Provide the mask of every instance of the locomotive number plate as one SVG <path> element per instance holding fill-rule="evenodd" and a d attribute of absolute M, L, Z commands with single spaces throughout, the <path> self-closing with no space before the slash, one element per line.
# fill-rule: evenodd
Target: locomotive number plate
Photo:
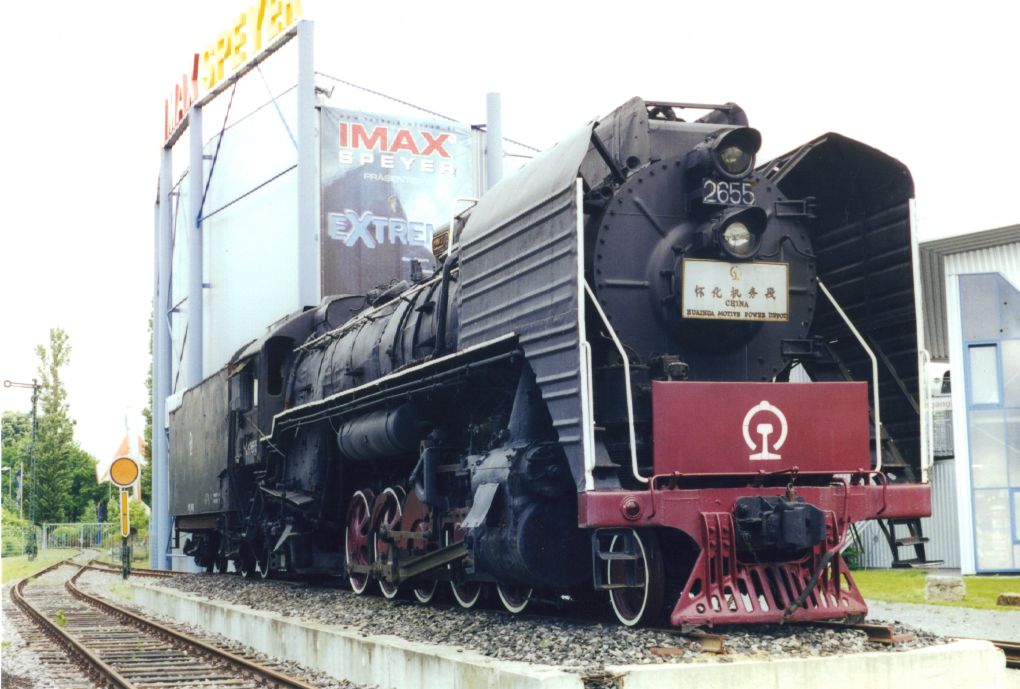
<path fill-rule="evenodd" d="M 785 263 L 739 263 L 694 259 L 684 259 L 682 265 L 682 296 L 681 309 L 683 318 L 702 319 L 754 321 L 789 321 L 789 266 Z"/>
<path fill-rule="evenodd" d="M 727 181 L 711 179 L 704 179 L 702 193 L 702 202 L 706 204 L 732 206 L 754 205 L 755 201 L 755 196 L 752 183 L 747 181 L 740 182 L 736 181 Z"/>

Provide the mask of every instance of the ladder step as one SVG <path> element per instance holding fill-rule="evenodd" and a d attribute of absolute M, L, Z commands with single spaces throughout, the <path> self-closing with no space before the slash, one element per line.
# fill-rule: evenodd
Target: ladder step
<path fill-rule="evenodd" d="M 610 590 L 633 589 L 643 588 L 643 584 L 632 584 L 621 583 L 617 584 L 599 584 L 595 586 L 596 589 L 601 590 Z"/>
<path fill-rule="evenodd" d="M 928 569 L 934 569 L 939 567 L 943 562 L 943 560 L 921 560 L 917 558 L 906 560 L 901 560 L 893 562 L 892 567 L 897 568 Z"/>
<path fill-rule="evenodd" d="M 603 561 L 630 561 L 639 560 L 640 556 L 636 553 L 618 552 L 600 552 L 598 554 L 599 559 Z"/>
<path fill-rule="evenodd" d="M 899 538 L 895 541 L 898 546 L 908 546 L 926 543 L 930 540 L 928 537 L 918 536 L 910 536 L 908 537 Z"/>

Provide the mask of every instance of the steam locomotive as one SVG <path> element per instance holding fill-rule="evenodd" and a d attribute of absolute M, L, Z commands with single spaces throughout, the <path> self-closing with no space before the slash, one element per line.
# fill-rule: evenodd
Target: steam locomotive
<path fill-rule="evenodd" d="M 603 591 L 621 624 L 714 624 L 856 618 L 867 609 L 841 554 L 851 524 L 873 518 L 900 519 L 930 514 L 918 408 L 918 327 L 911 225 L 913 182 L 901 162 L 855 141 L 830 132 L 764 165 L 755 165 L 762 138 L 739 107 L 633 100 L 577 130 L 459 214 L 434 237 L 435 270 L 365 295 L 338 295 L 280 321 L 234 356 L 225 368 L 188 392 L 171 416 L 171 508 L 187 553 L 208 570 L 235 568 L 244 576 L 323 574 L 345 577 L 355 593 L 408 594 L 425 604 L 442 588 L 468 609 L 492 589 L 506 610 L 518 614 L 533 599 L 569 599 Z M 706 114 L 687 122 L 687 112 L 699 108 Z"/>

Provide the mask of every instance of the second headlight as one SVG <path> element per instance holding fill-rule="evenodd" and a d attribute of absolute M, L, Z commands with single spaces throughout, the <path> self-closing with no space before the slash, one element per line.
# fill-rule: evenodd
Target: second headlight
<path fill-rule="evenodd" d="M 757 253 L 761 245 L 761 239 L 767 224 L 767 215 L 763 209 L 756 207 L 752 207 L 734 211 L 724 216 L 715 227 L 715 235 L 718 246 L 727 254 L 734 258 L 741 259 L 753 258 Z"/>

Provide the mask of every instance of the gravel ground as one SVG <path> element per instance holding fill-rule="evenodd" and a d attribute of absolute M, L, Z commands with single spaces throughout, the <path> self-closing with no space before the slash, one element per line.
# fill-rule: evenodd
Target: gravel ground
<path fill-rule="evenodd" d="M 407 601 L 386 601 L 376 596 L 357 596 L 345 590 L 269 581 L 250 581 L 237 576 L 183 575 L 154 583 L 211 598 L 266 610 L 307 621 L 343 626 L 369 634 L 393 634 L 409 640 L 459 646 L 496 658 L 552 665 L 585 674 L 598 674 L 606 665 L 716 660 L 726 663 L 737 657 L 820 656 L 880 650 L 901 650 L 941 643 L 940 637 L 914 629 L 914 640 L 892 647 L 871 643 L 862 631 L 803 626 L 781 626 L 729 627 L 724 630 L 726 655 L 704 654 L 699 643 L 667 630 L 629 629 L 610 622 L 573 621 L 537 615 L 514 616 L 494 610 L 464 611 L 448 605 L 421 606 Z M 652 648 L 676 649 L 666 656 L 651 652 Z M 109 575 L 90 574 L 111 579 Z"/>
<path fill-rule="evenodd" d="M 947 606 L 901 603 L 891 603 L 879 601 L 868 601 L 870 617 L 889 621 L 893 620 L 924 629 L 940 635 L 978 638 L 1020 642 L 1020 611 L 999 611 Z"/>
<path fill-rule="evenodd" d="M 17 607 L 10 598 L 10 586 L 4 586 L 1 591 L 3 616 L 2 633 L 2 647 L 0 647 L 0 685 L 6 689 L 66 689 L 71 686 L 88 687 L 94 686 L 86 676 L 68 663 L 62 663 L 56 667 L 49 664 L 37 653 L 37 648 L 45 653 L 51 654 L 60 652 L 55 644 L 46 641 L 44 646 L 39 646 L 37 641 L 35 649 L 23 636 L 21 630 L 29 628 L 33 624 Z M 45 668 L 52 668 L 52 672 L 47 670 L 41 671 Z"/>

